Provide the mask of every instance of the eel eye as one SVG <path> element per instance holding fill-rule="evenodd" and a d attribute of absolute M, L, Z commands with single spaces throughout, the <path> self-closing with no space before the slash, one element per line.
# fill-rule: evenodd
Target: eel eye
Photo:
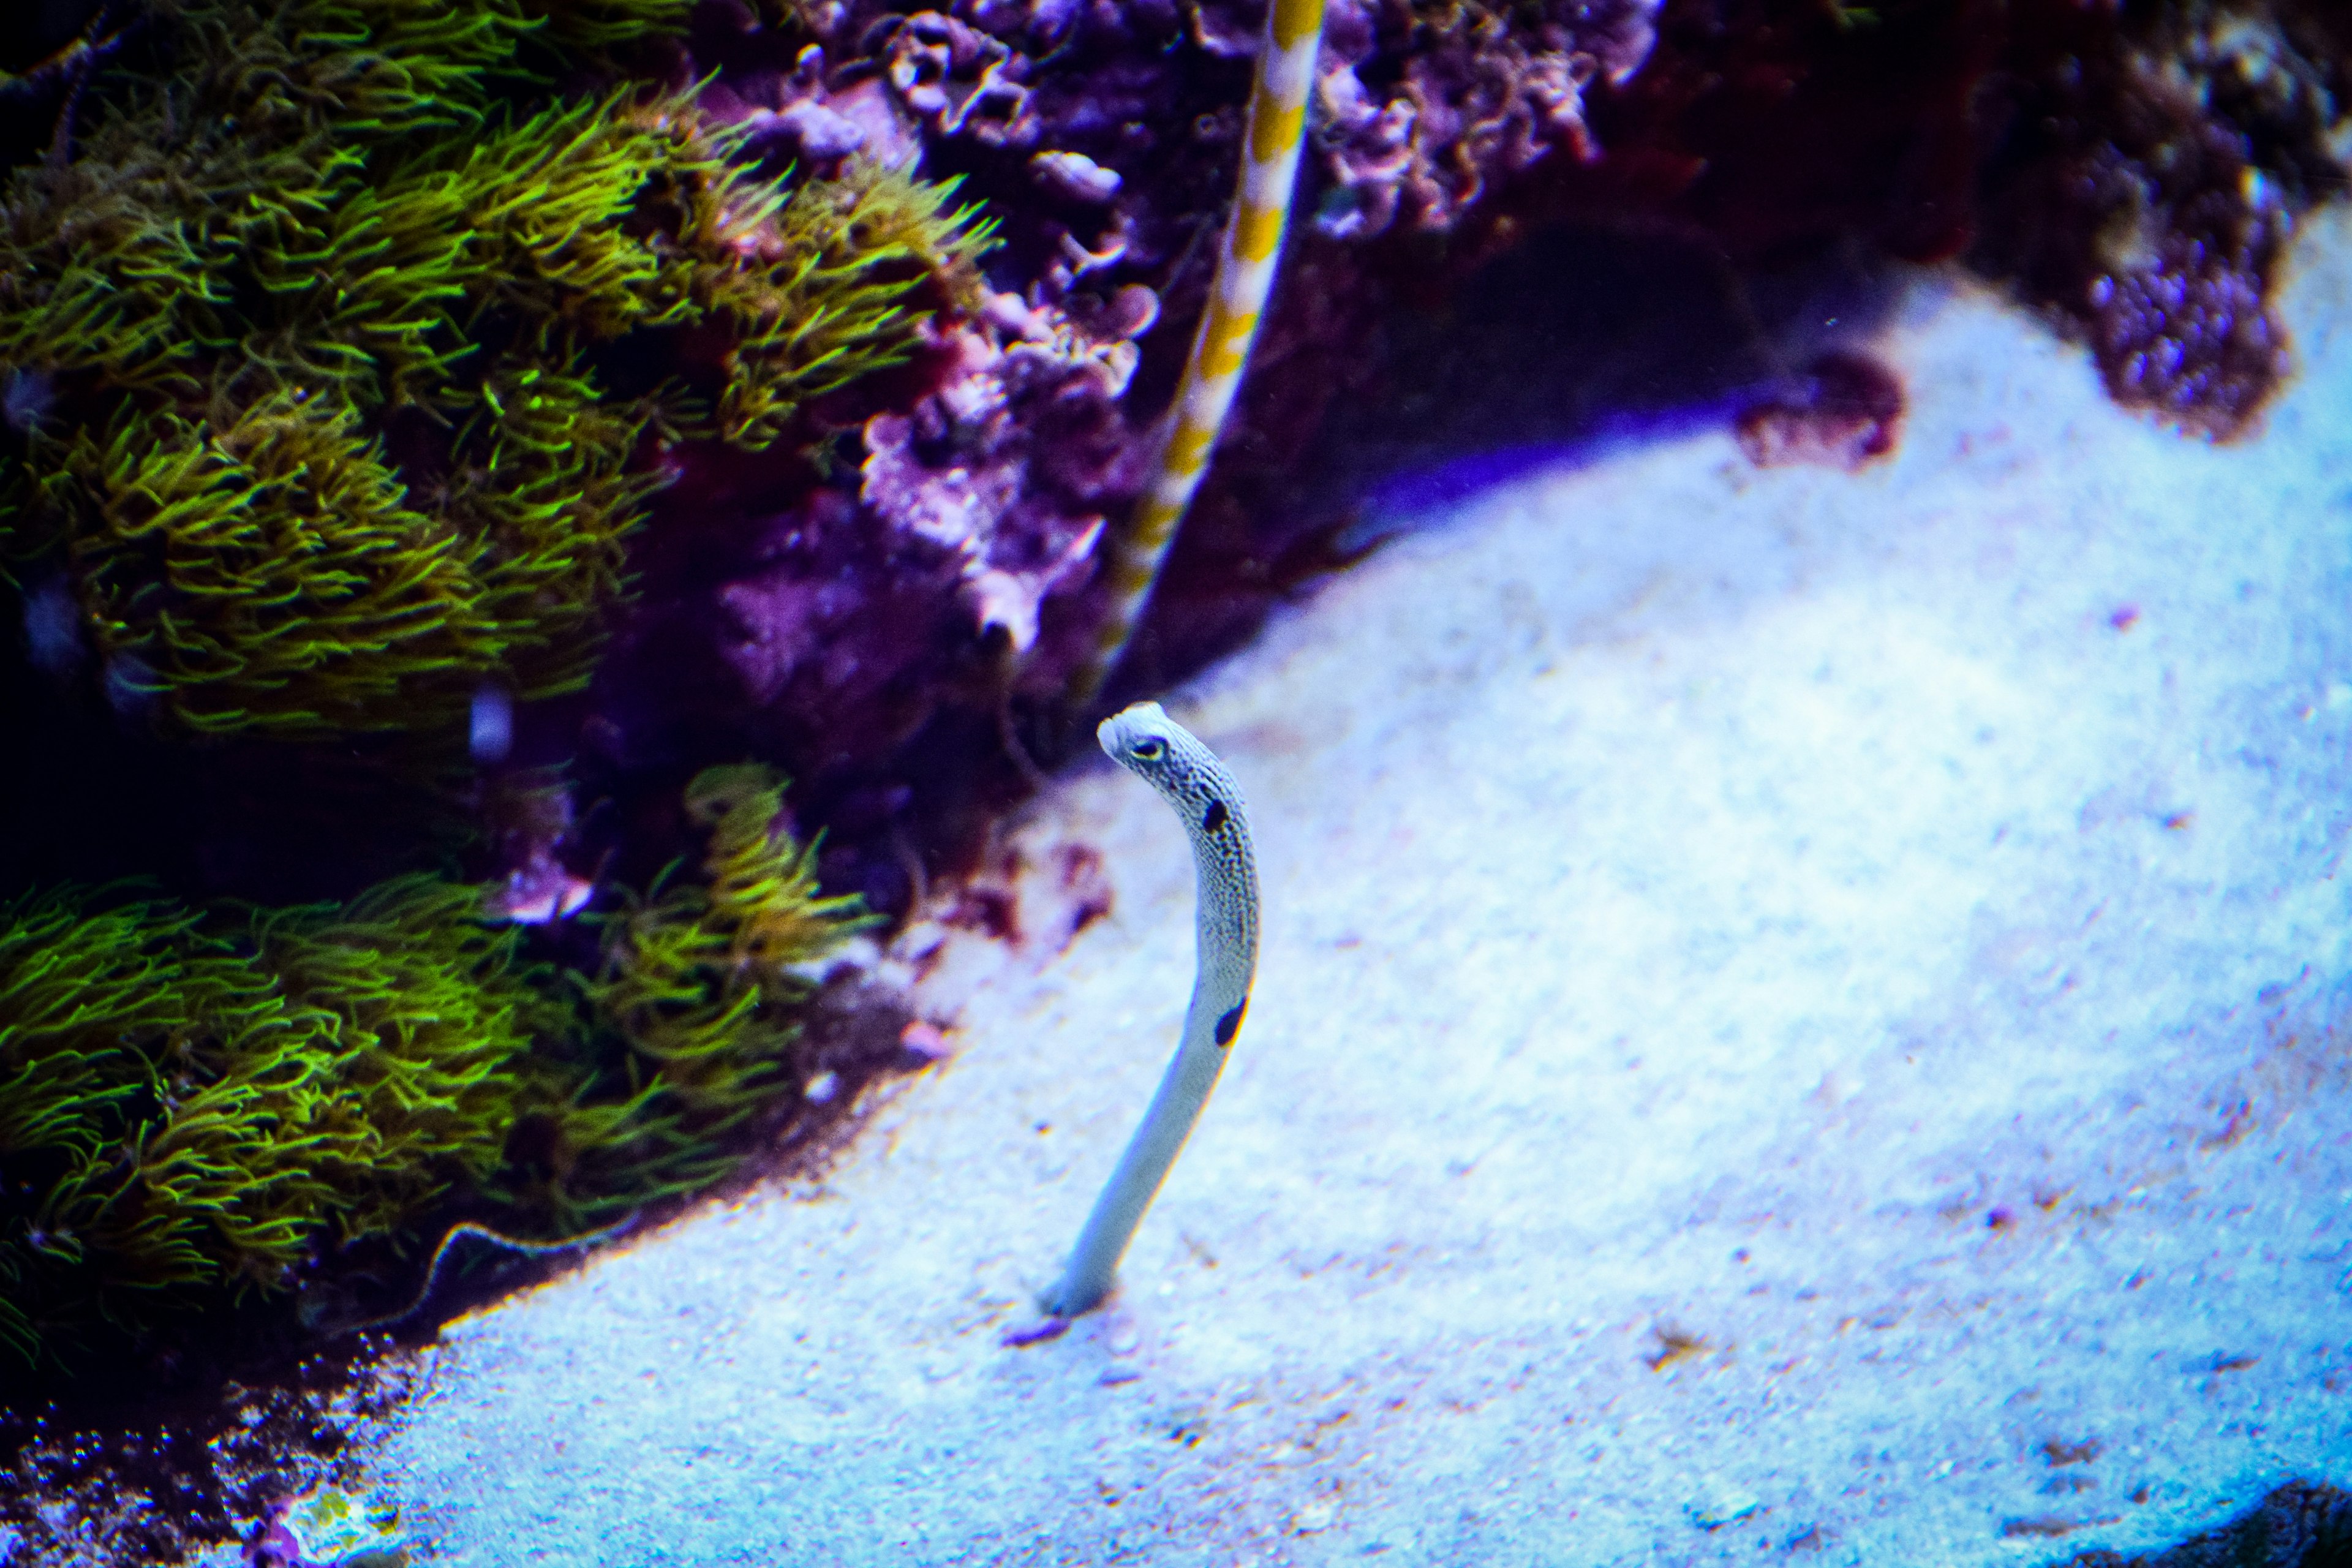
<path fill-rule="evenodd" d="M 1145 738 L 1133 742 L 1130 747 L 1130 754 L 1139 760 L 1153 761 L 1160 757 L 1166 750 L 1165 743 L 1158 738 Z"/>

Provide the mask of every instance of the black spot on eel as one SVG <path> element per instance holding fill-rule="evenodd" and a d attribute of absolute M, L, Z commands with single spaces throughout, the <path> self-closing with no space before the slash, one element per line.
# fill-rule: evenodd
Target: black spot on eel
<path fill-rule="evenodd" d="M 1260 895 L 1244 797 L 1233 774 L 1209 748 L 1152 702 L 1131 706 L 1100 724 L 1097 739 L 1108 755 L 1156 789 L 1175 809 L 1192 843 L 1197 871 L 1196 973 L 1181 1044 L 1144 1117 L 1092 1211 L 1059 1281 L 1040 1300 L 1045 1311 L 1062 1320 L 1090 1310 L 1108 1295 L 1119 1260 L 1203 1109 L 1246 1010 L 1256 955 Z"/>

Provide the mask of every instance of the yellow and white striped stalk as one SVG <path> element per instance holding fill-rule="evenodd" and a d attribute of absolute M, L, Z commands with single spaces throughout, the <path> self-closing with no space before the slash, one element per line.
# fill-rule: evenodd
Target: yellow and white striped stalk
<path fill-rule="evenodd" d="M 1107 569 L 1111 599 L 1091 658 L 1072 683 L 1072 705 L 1082 708 L 1097 695 L 1139 622 L 1176 531 L 1202 478 L 1242 377 L 1272 287 L 1296 181 L 1323 24 L 1324 0 L 1273 0 L 1247 119 L 1238 190 L 1212 292 L 1180 384 L 1171 426 L 1149 484 L 1125 530 L 1111 536 Z"/>

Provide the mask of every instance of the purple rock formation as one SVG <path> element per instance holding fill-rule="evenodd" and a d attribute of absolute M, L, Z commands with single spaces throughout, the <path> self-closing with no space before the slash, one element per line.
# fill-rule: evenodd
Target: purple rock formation
<path fill-rule="evenodd" d="M 1583 91 L 1597 77 L 1622 83 L 1638 68 L 1652 48 L 1657 0 L 1550 0 L 1533 14 L 1467 4 L 1439 9 L 1399 0 L 1337 0 L 1328 18 L 1317 140 L 1329 183 L 1315 214 L 1318 228 L 1336 238 L 1370 237 L 1392 227 L 1444 231 L 1500 177 L 1521 174 L 1552 153 L 1588 161 L 1599 152 L 1583 116 Z"/>
<path fill-rule="evenodd" d="M 2043 1 L 2014 19 L 2013 68 L 1988 98 L 1984 118 L 1992 142 L 1984 235 L 1972 259 L 2010 279 L 2066 331 L 2088 342 L 2113 397 L 2194 433 L 2223 440 L 2245 433 L 2290 366 L 2285 332 L 2267 303 L 2298 214 L 2344 189 L 2347 174 L 2338 109 L 2352 83 L 2352 40 L 2340 6 L 2220 1 L 2119 12 Z"/>
<path fill-rule="evenodd" d="M 980 320 L 939 321 L 908 394 L 853 427 L 857 463 L 825 473 L 713 448 L 683 448 L 640 555 L 644 596 L 607 662 L 589 733 L 604 764 L 625 774 L 676 769 L 693 758 L 748 751 L 776 760 L 835 803 L 826 818 L 854 836 L 843 808 L 884 837 L 907 804 L 905 789 L 888 784 L 904 747 L 953 711 L 993 718 L 1014 695 L 1055 692 L 1086 654 L 1091 618 L 1067 610 L 1085 590 L 1106 521 L 1138 492 L 1149 451 L 1118 409 L 1138 354 L 1121 331 L 1147 329 L 1157 314 L 1147 290 L 1110 300 L 1083 328 L 1066 311 L 999 294 Z M 885 908 L 911 892 L 911 878 L 874 888 Z"/>

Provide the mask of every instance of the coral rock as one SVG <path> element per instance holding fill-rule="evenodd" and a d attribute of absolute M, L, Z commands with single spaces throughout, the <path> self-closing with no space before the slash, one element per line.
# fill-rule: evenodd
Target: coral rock
<path fill-rule="evenodd" d="M 1744 453 L 1759 467 L 1817 464 L 1852 471 L 1895 450 L 1906 402 L 1901 384 L 1893 372 L 1876 361 L 1858 353 L 1835 351 L 1819 356 L 1792 387 L 1778 388 L 1743 411 L 1736 422 L 1736 436 Z"/>
<path fill-rule="evenodd" d="M 1412 5 L 1409 0 L 1352 0 L 1332 17 L 1318 89 L 1323 117 L 1316 136 L 1332 184 L 1316 221 L 1334 237 L 1368 238 L 1401 223 L 1410 229 L 1447 230 L 1496 178 L 1523 173 L 1554 152 L 1586 160 L 1597 151 L 1583 117 L 1582 91 L 1598 75 L 1619 82 L 1636 70 L 1652 47 L 1657 0 L 1547 5 L 1532 26 L 1505 11 L 1462 0 L 1441 7 Z"/>
<path fill-rule="evenodd" d="M 976 333 L 961 333 L 961 370 L 912 416 L 878 416 L 867 425 L 861 500 L 898 527 L 951 554 L 973 633 L 1002 632 L 1017 653 L 1029 653 L 1038 638 L 1041 606 L 1047 596 L 1084 583 L 1108 507 L 1129 493 L 1121 461 L 1129 447 L 1114 409 L 1133 369 L 1134 350 L 1122 341 L 1100 342 L 1067 328 L 1045 342 L 1019 339 L 1000 352 Z"/>
<path fill-rule="evenodd" d="M 2243 433 L 2289 368 L 2284 330 L 2267 303 L 2297 215 L 2344 188 L 2348 170 L 2336 109 L 2352 85 L 2352 42 L 2324 9 L 2234 0 L 2104 14 L 2042 0 L 2018 17 L 2011 70 L 1984 112 L 1993 141 L 1984 233 L 1970 259 L 1981 269 L 2011 279 L 2064 331 L 2088 342 L 2113 396 L 2193 432 L 2223 440 Z"/>
<path fill-rule="evenodd" d="M 1082 153 L 1071 152 L 1045 152 L 1032 156 L 1031 166 L 1036 171 L 1040 185 L 1056 194 L 1087 205 L 1101 205 L 1117 195 L 1123 183 L 1118 172 L 1104 168 Z"/>

